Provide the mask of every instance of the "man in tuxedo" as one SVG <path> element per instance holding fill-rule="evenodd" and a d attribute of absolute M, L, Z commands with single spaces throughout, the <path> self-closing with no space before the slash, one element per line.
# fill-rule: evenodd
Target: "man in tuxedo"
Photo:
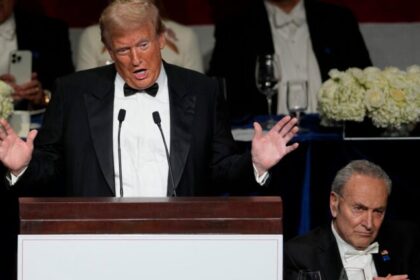
<path fill-rule="evenodd" d="M 226 85 L 226 92 L 228 104 L 232 117 L 238 120 L 245 119 L 254 115 L 267 114 L 268 108 L 265 96 L 256 88 L 255 70 L 257 55 L 275 54 L 280 65 L 280 82 L 278 86 L 278 91 L 273 100 L 272 111 L 281 114 L 287 114 L 286 97 L 287 81 L 303 80 L 307 81 L 309 97 L 308 112 L 317 112 L 317 92 L 322 82 L 328 79 L 328 72 L 334 68 L 344 70 L 350 67 L 357 67 L 364 68 L 372 64 L 356 20 L 348 9 L 315 0 L 254 0 L 244 4 L 238 5 L 236 13 L 217 22 L 215 28 L 215 45 L 208 72 L 209 75 L 224 78 Z"/>
<path fill-rule="evenodd" d="M 333 181 L 330 196 L 330 206 L 332 217 L 332 225 L 317 228 L 305 235 L 290 240 L 285 244 L 284 257 L 284 279 L 297 279 L 298 271 L 305 270 L 321 271 L 322 279 L 359 279 L 351 276 L 353 268 L 362 269 L 367 279 L 420 279 L 420 263 L 419 232 L 417 227 L 403 222 L 387 222 L 383 224 L 388 198 L 391 191 L 391 182 L 387 174 L 378 166 L 366 160 L 355 160 L 340 170 Z"/>
<path fill-rule="evenodd" d="M 31 131 L 25 142 L 19 139 L 5 120 L 0 121 L 5 130 L 0 132 L 0 159 L 9 171 L 11 189 L 22 192 L 42 188 L 54 182 L 57 186 L 63 184 L 63 195 L 76 196 L 149 196 L 158 197 L 174 195 L 183 196 L 221 194 L 217 186 L 228 185 L 232 192 L 246 192 L 248 186 L 253 189 L 256 179 L 261 186 L 268 177 L 268 170 L 289 153 L 298 147 L 297 143 L 287 145 L 297 131 L 296 119 L 286 117 L 279 121 L 272 130 L 264 135 L 260 125 L 256 123 L 252 151 L 244 154 L 237 154 L 223 100 L 216 81 L 199 73 L 162 62 L 160 49 L 166 44 L 158 9 L 150 1 L 140 0 L 117 1 L 112 2 L 103 12 L 100 19 L 101 37 L 115 64 L 83 71 L 58 79 L 52 99 L 46 113 L 43 126 L 38 136 L 36 131 Z M 168 164 L 160 132 L 151 115 L 155 111 L 160 112 L 162 131 L 169 145 L 170 154 L 169 159 L 173 177 L 168 175 Z M 125 119 L 118 117 L 123 108 L 126 112 Z M 121 163 L 117 158 L 121 146 Z M 36 136 L 35 150 L 32 145 Z"/>
<path fill-rule="evenodd" d="M 16 0 L 1 0 L 0 5 L 0 79 L 11 85 L 14 89 L 13 97 L 16 109 L 24 110 L 41 108 L 45 107 L 50 95 L 54 80 L 58 77 L 74 72 L 68 28 L 65 23 L 60 20 L 41 15 L 36 15 L 23 10 L 16 7 Z M 17 50 L 27 50 L 31 51 L 32 57 L 32 80 L 23 84 L 16 84 L 16 77 L 9 73 L 9 60 L 10 52 Z"/>

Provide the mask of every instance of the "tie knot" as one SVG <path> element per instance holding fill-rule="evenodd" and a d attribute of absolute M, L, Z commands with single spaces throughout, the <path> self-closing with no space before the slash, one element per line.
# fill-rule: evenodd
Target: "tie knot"
<path fill-rule="evenodd" d="M 126 96 L 130 96 L 139 92 L 145 92 L 149 95 L 153 97 L 155 97 L 158 91 L 159 87 L 160 86 L 156 83 L 155 83 L 151 86 L 148 88 L 141 90 L 130 87 L 126 82 L 124 85 L 124 95 Z"/>

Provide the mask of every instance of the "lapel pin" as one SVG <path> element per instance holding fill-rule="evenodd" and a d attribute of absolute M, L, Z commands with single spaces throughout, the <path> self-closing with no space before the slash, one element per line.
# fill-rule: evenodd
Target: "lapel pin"
<path fill-rule="evenodd" d="M 381 253 L 382 259 L 384 262 L 389 261 L 390 261 L 390 257 L 388 251 L 386 250 L 382 250 Z"/>

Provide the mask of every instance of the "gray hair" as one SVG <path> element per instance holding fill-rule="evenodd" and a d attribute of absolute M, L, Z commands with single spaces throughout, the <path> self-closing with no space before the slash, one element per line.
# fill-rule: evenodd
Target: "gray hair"
<path fill-rule="evenodd" d="M 101 40 L 105 46 L 109 47 L 110 40 L 113 35 L 122 34 L 128 30 L 134 30 L 142 27 L 147 22 L 151 21 L 155 27 L 156 34 L 162 34 L 165 30 L 164 26 L 161 19 L 158 8 L 155 5 L 153 0 L 114 0 L 104 9 L 100 17 L 99 22 L 101 33 Z"/>
<path fill-rule="evenodd" d="M 390 195 L 392 187 L 392 183 L 391 180 L 384 170 L 379 166 L 373 163 L 366 160 L 354 160 L 338 171 L 334 179 L 332 184 L 331 191 L 341 195 L 345 185 L 350 179 L 352 175 L 363 175 L 374 178 L 382 180 L 385 182 L 387 189 L 388 195 Z"/>

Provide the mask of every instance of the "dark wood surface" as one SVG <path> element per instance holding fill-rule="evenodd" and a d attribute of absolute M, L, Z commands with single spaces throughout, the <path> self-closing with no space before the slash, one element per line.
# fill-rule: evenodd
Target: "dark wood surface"
<path fill-rule="evenodd" d="M 108 234 L 150 233 L 187 234 L 197 233 L 246 234 L 282 234 L 282 202 L 281 197 L 202 197 L 180 198 L 19 198 L 20 216 L 20 234 Z"/>

